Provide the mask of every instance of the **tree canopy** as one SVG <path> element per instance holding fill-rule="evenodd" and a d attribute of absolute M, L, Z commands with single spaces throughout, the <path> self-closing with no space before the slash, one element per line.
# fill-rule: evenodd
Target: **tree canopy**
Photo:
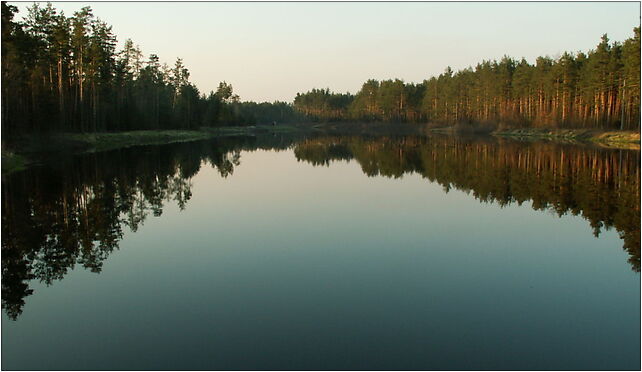
<path fill-rule="evenodd" d="M 449 66 L 440 74 L 417 84 L 404 82 L 398 79 L 378 81 L 373 79 L 366 81 L 356 95 L 334 93 L 327 89 L 314 89 L 305 93 L 297 93 L 293 107 L 313 120 L 339 121 L 343 120 L 360 121 L 421 122 L 448 124 L 466 123 L 475 124 L 489 123 L 517 127 L 562 127 L 616 129 L 635 129 L 640 127 L 640 27 L 633 29 L 634 36 L 623 43 L 610 41 L 605 33 L 595 49 L 588 52 L 564 53 L 558 58 L 538 57 L 533 65 L 523 58 L 519 60 L 505 56 L 501 60 L 483 61 L 475 66 L 454 72 Z"/>
<path fill-rule="evenodd" d="M 231 84 L 222 81 L 215 93 L 202 94 L 190 80 L 190 71 L 179 57 L 173 67 L 161 63 L 158 55 L 154 54 L 145 57 L 139 46 L 130 39 L 125 40 L 122 50 L 116 50 L 117 39 L 109 25 L 94 15 L 91 7 L 85 7 L 68 17 L 50 4 L 34 4 L 22 22 L 15 20 L 17 8 L 2 1 L 2 129 L 5 134 L 64 131 L 73 132 L 119 131 L 138 129 L 189 129 L 205 126 L 248 124 L 256 120 L 254 113 L 240 104 Z M 289 109 L 278 103 L 279 112 L 285 114 Z M 241 110 L 246 117 L 238 115 Z"/>
<path fill-rule="evenodd" d="M 302 121 L 369 121 L 483 125 L 488 124 L 512 127 L 560 127 L 612 129 L 637 129 L 640 125 L 640 28 L 634 28 L 632 37 L 622 42 L 611 42 L 605 33 L 595 49 L 588 52 L 564 53 L 558 58 L 538 57 L 534 63 L 505 56 L 499 60 L 483 61 L 475 66 L 454 72 L 449 66 L 443 73 L 418 83 L 407 83 L 398 79 L 366 81 L 356 94 L 332 92 L 328 87 L 297 94 L 292 103 L 279 102 L 269 103 L 242 102 L 229 83 L 221 82 L 216 90 L 203 95 L 189 79 L 191 73 L 179 57 L 173 67 L 161 63 L 156 53 L 145 57 L 139 46 L 127 38 L 121 51 L 117 49 L 117 39 L 109 25 L 94 14 L 90 7 L 84 7 L 69 17 L 51 5 L 36 3 L 30 7 L 23 21 L 16 21 L 17 7 L 2 2 L 2 130 L 9 136 L 22 133 L 66 131 L 76 132 L 120 131 L 138 129 L 190 129 L 205 126 L 236 125 Z"/>

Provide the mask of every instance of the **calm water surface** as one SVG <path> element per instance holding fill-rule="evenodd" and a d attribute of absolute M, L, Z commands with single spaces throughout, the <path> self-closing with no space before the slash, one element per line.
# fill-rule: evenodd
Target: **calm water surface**
<path fill-rule="evenodd" d="M 281 134 L 159 146 L 139 147 L 95 154 L 51 156 L 44 165 L 2 179 L 2 369 L 640 369 L 640 152 L 546 143 L 520 143 L 502 140 L 406 136 L 402 137 L 313 136 L 294 139 Z"/>

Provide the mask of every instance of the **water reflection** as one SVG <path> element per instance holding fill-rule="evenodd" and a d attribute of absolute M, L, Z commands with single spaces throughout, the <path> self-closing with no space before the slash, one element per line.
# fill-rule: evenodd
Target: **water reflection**
<path fill-rule="evenodd" d="M 624 249 L 628 252 L 633 270 L 640 272 L 640 163 L 638 151 L 606 149 L 576 145 L 563 145 L 546 142 L 527 143 L 493 138 L 417 137 L 364 139 L 360 137 L 339 137 L 308 140 L 298 143 L 294 150 L 298 159 L 317 165 L 329 165 L 331 161 L 355 159 L 368 176 L 402 177 L 406 173 L 418 173 L 432 182 L 438 182 L 447 193 L 452 187 L 472 194 L 478 200 L 503 206 L 513 203 L 520 204 L 531 200 L 534 210 L 550 210 L 561 216 L 568 213 L 580 215 L 589 221 L 597 238 L 603 229 L 615 228 L 624 242 Z"/>
<path fill-rule="evenodd" d="M 216 168 L 222 177 L 230 176 L 241 162 L 240 153 L 257 149 L 280 150 L 292 149 L 297 159 L 316 165 L 329 165 L 332 161 L 355 159 L 368 176 L 400 177 L 408 173 L 418 173 L 430 181 L 442 184 L 446 193 L 453 187 L 470 193 L 480 201 L 502 205 L 532 201 L 533 209 L 553 211 L 559 215 L 569 213 L 582 216 L 590 222 L 597 237 L 603 229 L 615 228 L 619 232 L 633 270 L 640 271 L 640 171 L 639 152 L 546 143 L 525 143 L 493 139 L 408 136 L 397 137 L 329 136 L 313 136 L 301 138 L 285 135 L 255 137 L 240 137 L 171 145 L 141 147 L 55 159 L 46 165 L 15 174 L 2 180 L 2 306 L 10 318 L 16 319 L 22 311 L 25 297 L 33 293 L 28 281 L 36 280 L 49 284 L 61 279 L 77 265 L 99 273 L 104 261 L 118 246 L 125 228 L 137 231 L 149 215 L 162 216 L 164 203 L 172 202 L 185 209 L 191 197 L 191 180 L 204 164 Z"/>

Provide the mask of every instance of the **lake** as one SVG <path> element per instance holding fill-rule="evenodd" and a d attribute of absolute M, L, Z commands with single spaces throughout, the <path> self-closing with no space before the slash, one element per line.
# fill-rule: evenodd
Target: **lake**
<path fill-rule="evenodd" d="M 2 178 L 2 369 L 246 369 L 372 369 L 509 369 L 640 370 L 640 152 L 551 142 L 523 142 L 486 137 L 264 134 L 82 154 L 52 153 L 38 166 Z"/>

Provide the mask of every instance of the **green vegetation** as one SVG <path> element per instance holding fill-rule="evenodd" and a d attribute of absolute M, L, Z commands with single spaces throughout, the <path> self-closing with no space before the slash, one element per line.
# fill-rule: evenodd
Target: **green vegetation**
<path fill-rule="evenodd" d="M 405 83 L 399 79 L 382 81 L 368 80 L 355 95 L 332 92 L 328 89 L 316 89 L 296 95 L 294 107 L 314 121 L 376 121 L 428 123 L 453 126 L 461 123 L 492 128 L 574 128 L 612 130 L 637 130 L 640 126 L 640 27 L 634 29 L 634 36 L 623 43 L 611 43 L 605 34 L 595 49 L 585 53 L 564 53 L 560 58 L 538 57 L 534 65 L 524 59 L 518 60 L 505 56 L 499 61 L 484 61 L 472 67 L 455 72 L 449 67 L 441 74 L 417 84 Z"/>
<path fill-rule="evenodd" d="M 595 49 L 585 53 L 564 53 L 560 58 L 538 57 L 534 64 L 504 56 L 500 61 L 486 61 L 456 72 L 449 67 L 441 74 L 418 83 L 406 83 L 398 79 L 380 81 L 368 79 L 357 93 L 334 93 L 327 89 L 317 89 L 297 94 L 292 103 L 278 102 L 268 103 L 242 102 L 229 83 L 221 82 L 215 93 L 203 94 L 189 81 L 190 73 L 179 57 L 173 67 L 161 63 L 155 53 L 145 59 L 139 47 L 130 40 L 126 41 L 122 50 L 116 51 L 116 38 L 109 25 L 94 16 L 90 7 L 85 7 L 68 17 L 49 4 L 42 6 L 37 3 L 30 8 L 24 22 L 15 21 L 16 7 L 2 3 L 2 128 L 5 137 L 28 133 L 48 133 L 63 132 L 90 133 L 141 130 L 190 130 L 206 127 L 307 122 L 402 122 L 452 126 L 463 124 L 492 129 L 529 128 L 560 128 L 614 130 L 637 130 L 640 126 L 640 28 L 635 28 L 633 37 L 622 42 L 611 42 L 605 34 Z"/>
<path fill-rule="evenodd" d="M 157 130 L 114 132 L 82 133 L 59 133 L 37 136 L 22 136 L 16 139 L 12 146 L 13 151 L 2 151 L 2 174 L 7 174 L 24 169 L 30 164 L 37 163 L 33 158 L 38 158 L 52 151 L 81 152 L 98 152 L 144 145 L 158 145 L 182 142 L 198 141 L 210 138 L 236 136 L 254 136 L 269 133 L 273 134 L 284 133 L 307 133 L 317 130 L 315 126 L 277 124 L 277 125 L 220 127 L 202 128 L 191 130 Z"/>
<path fill-rule="evenodd" d="M 278 122 L 293 122 L 302 118 L 289 104 L 281 102 L 265 103 L 241 102 L 230 84 L 221 81 L 215 93 L 203 94 L 189 80 L 190 72 L 179 57 L 172 67 L 161 63 L 157 55 L 152 54 L 145 60 L 140 48 L 128 38 L 121 51 L 116 51 L 116 37 L 108 24 L 94 16 L 90 7 L 85 7 L 68 17 L 48 3 L 45 7 L 36 2 L 29 10 L 24 22 L 14 21 L 17 8 L 2 2 L 2 123 L 3 139 L 24 134 L 67 132 L 90 133 L 141 130 L 189 130 L 201 127 L 245 125 Z"/>
<path fill-rule="evenodd" d="M 354 96 L 349 93 L 343 94 L 337 93 L 333 93 L 328 89 L 312 89 L 311 91 L 301 94 L 298 92 L 294 100 L 294 107 L 308 118 L 317 121 L 338 121 L 352 118 L 348 113 L 348 108 L 354 100 Z"/>
<path fill-rule="evenodd" d="M 640 140 L 640 133 L 631 131 L 599 131 L 587 129 L 561 129 L 525 128 L 520 129 L 513 129 L 497 131 L 492 134 L 500 136 L 519 138 L 556 139 L 570 140 L 589 141 L 607 144 L 613 146 L 618 145 L 635 144 L 639 144 Z"/>
<path fill-rule="evenodd" d="M 74 142 L 90 146 L 91 150 L 96 151 L 102 151 L 139 145 L 162 144 L 200 140 L 212 137 L 212 133 L 203 130 L 199 131 L 195 130 L 191 131 L 185 130 L 158 130 L 156 131 L 134 131 L 111 133 L 68 133 L 55 135 L 54 139 L 59 142 L 64 143 Z"/>
<path fill-rule="evenodd" d="M 49 138 L 53 146 L 80 147 L 90 151 L 103 151 L 141 145 L 153 145 L 195 141 L 216 137 L 220 137 L 244 135 L 254 135 L 266 133 L 290 133 L 303 131 L 308 132 L 315 128 L 310 126 L 279 124 L 280 125 L 212 127 L 203 127 L 196 130 L 158 130 L 140 131 L 89 133 L 61 133 L 55 134 Z"/>
<path fill-rule="evenodd" d="M 297 132 L 306 133 L 318 130 L 319 126 L 295 124 L 287 124 L 265 125 L 257 126 L 253 125 L 247 126 L 226 127 L 206 128 L 203 129 L 214 135 L 220 137 L 242 135 L 256 135 L 268 133 L 293 133 Z"/>
<path fill-rule="evenodd" d="M 622 42 L 610 42 L 605 34 L 595 49 L 585 53 L 564 53 L 560 58 L 539 57 L 534 64 L 504 56 L 500 61 L 486 61 L 455 73 L 448 67 L 444 73 L 415 84 L 398 80 L 367 80 L 357 93 L 334 93 L 327 89 L 316 89 L 296 95 L 292 104 L 283 102 L 264 103 L 242 102 L 229 83 L 221 82 L 215 92 L 203 94 L 189 81 L 190 73 L 179 57 L 172 68 L 160 63 L 157 55 L 152 54 L 145 60 L 138 45 L 127 39 L 122 50 L 116 51 L 116 37 L 106 23 L 94 16 L 90 7 L 84 7 L 69 17 L 49 5 L 33 4 L 22 23 L 14 20 L 18 8 L 2 2 L 2 119 L 3 141 L 18 154 L 55 145 L 79 145 L 98 151 L 135 145 L 176 142 L 239 134 L 275 133 L 305 130 L 300 123 L 324 123 L 324 129 L 332 132 L 409 133 L 418 131 L 401 124 L 428 123 L 433 130 L 455 133 L 492 133 L 519 138 L 571 139 L 612 144 L 639 142 L 640 120 L 640 29 L 635 27 L 633 37 Z M 3 169 L 21 169 L 27 160 L 3 154 Z M 382 122 L 395 123 L 396 127 L 381 127 Z M 313 124 L 307 130 L 316 130 Z"/>
<path fill-rule="evenodd" d="M 27 159 L 25 157 L 15 153 L 11 151 L 5 151 L 3 148 L 1 158 L 2 174 L 5 175 L 20 170 L 25 169 L 28 163 Z"/>
<path fill-rule="evenodd" d="M 65 152 L 69 153 L 80 152 L 97 152 L 142 145 L 154 145 L 201 140 L 212 137 L 214 133 L 203 130 L 182 131 L 176 130 L 159 130 L 155 131 L 134 131 L 110 133 L 58 133 L 50 135 L 32 136 L 22 136 L 15 140 L 11 146 L 12 150 L 2 150 L 2 174 L 6 175 L 24 169 L 30 165 L 40 163 L 39 159 L 52 152 Z"/>
<path fill-rule="evenodd" d="M 272 103 L 264 102 L 260 103 L 252 102 L 236 102 L 231 104 L 232 110 L 236 118 L 235 122 L 242 125 L 271 124 L 274 123 L 287 123 L 291 124 L 304 122 L 308 120 L 306 116 L 294 109 L 293 105 L 288 103 L 276 101 Z"/>
<path fill-rule="evenodd" d="M 622 131 L 618 131 L 614 132 L 606 132 L 595 134 L 591 139 L 597 142 L 601 142 L 611 144 L 617 144 L 621 143 L 623 144 L 630 143 L 635 143 L 639 145 L 640 141 L 640 132 Z"/>

